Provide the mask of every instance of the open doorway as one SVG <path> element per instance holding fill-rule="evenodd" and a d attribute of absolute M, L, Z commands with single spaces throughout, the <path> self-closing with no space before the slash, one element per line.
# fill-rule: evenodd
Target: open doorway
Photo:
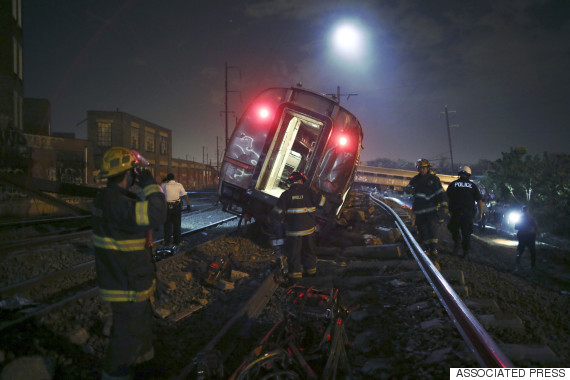
<path fill-rule="evenodd" d="M 260 175 L 260 180 L 258 183 L 257 189 L 278 198 L 289 186 L 287 179 L 293 171 L 300 171 L 306 173 L 310 170 L 313 161 L 318 139 L 324 125 L 323 121 L 296 112 L 289 109 L 285 109 L 280 124 L 277 129 L 274 140 L 271 145 L 266 159 Z"/>

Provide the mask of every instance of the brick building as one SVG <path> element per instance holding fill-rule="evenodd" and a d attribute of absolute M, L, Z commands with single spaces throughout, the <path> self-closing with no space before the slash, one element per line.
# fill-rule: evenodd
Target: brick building
<path fill-rule="evenodd" d="M 22 5 L 21 0 L 6 1 L 2 0 L 0 3 L 0 118 L 0 128 L 14 128 L 21 131 L 23 128 L 23 54 L 22 9 Z"/>
<path fill-rule="evenodd" d="M 217 180 L 217 173 L 213 167 L 196 162 L 172 158 L 172 131 L 166 128 L 132 115 L 118 111 L 87 111 L 87 140 L 93 144 L 96 171 L 97 173 L 105 151 L 112 146 L 122 146 L 137 151 L 151 163 L 151 170 L 159 183 L 170 171 L 174 174 L 176 179 L 187 189 L 199 189 L 216 186 Z"/>

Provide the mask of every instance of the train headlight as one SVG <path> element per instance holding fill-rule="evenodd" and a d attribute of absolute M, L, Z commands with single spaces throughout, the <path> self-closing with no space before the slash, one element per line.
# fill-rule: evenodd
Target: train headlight
<path fill-rule="evenodd" d="M 343 147 L 347 145 L 348 141 L 347 137 L 345 136 L 341 136 L 339 139 L 339 145 Z"/>
<path fill-rule="evenodd" d="M 511 211 L 508 215 L 508 223 L 513 225 L 519 222 L 521 217 L 521 213 L 518 211 Z"/>

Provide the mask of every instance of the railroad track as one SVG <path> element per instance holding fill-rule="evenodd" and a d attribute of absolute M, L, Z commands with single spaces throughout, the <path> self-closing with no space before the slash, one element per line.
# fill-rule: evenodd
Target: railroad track
<path fill-rule="evenodd" d="M 5 320 L 0 323 L 0 331 L 19 324 L 28 319 L 44 314 L 78 299 L 95 295 L 99 288 L 93 285 L 95 278 L 95 260 L 92 259 L 73 266 L 39 276 L 25 281 L 0 288 L 0 297 L 31 294 L 38 298 L 38 293 L 31 293 L 34 288 L 42 287 L 50 290 L 48 294 L 58 293 L 59 297 L 56 301 L 52 299 L 45 303 L 40 300 L 26 300 L 21 302 L 37 305 L 33 310 L 28 309 L 24 316 L 19 316 L 12 320 Z M 205 224 L 201 227 L 186 231 L 181 234 L 184 239 L 224 224 L 239 219 L 235 216 L 230 216 L 219 220 Z M 155 250 L 154 248 L 157 268 L 165 264 L 178 250 L 171 250 L 168 255 L 156 255 L 158 245 L 162 243 L 163 239 L 154 240 Z M 67 295 L 69 287 L 74 294 Z M 181 244 L 180 251 L 184 249 Z M 81 289 L 87 287 L 89 289 Z"/>
<path fill-rule="evenodd" d="M 59 242 L 79 238 L 90 238 L 92 232 L 90 215 L 83 215 L 79 216 L 75 216 L 44 218 L 4 222 L 0 222 L 0 259 L 9 254 L 9 252 L 22 247 L 29 247 L 33 246 Z M 183 213 L 183 217 L 211 211 L 218 209 L 216 199 L 216 194 L 212 192 L 192 192 L 189 196 L 193 207 L 190 213 Z"/>
<path fill-rule="evenodd" d="M 272 252 L 254 226 L 204 244 L 165 261 L 159 268 L 159 278 L 169 286 L 168 293 L 154 304 L 157 317 L 155 329 L 156 359 L 138 370 L 139 377 L 151 379 L 176 378 L 199 378 L 200 374 L 207 374 L 206 378 L 255 378 L 262 373 L 271 377 L 270 365 L 279 370 L 283 378 L 310 378 L 312 373 L 323 378 L 365 378 L 386 376 L 436 378 L 448 376 L 449 367 L 508 366 L 512 364 L 502 350 L 507 345 L 522 347 L 519 340 L 527 338 L 524 343 L 542 344 L 542 364 L 552 360 L 543 343 L 532 340 L 526 326 L 513 328 L 506 319 L 494 318 L 505 323 L 501 328 L 493 327 L 493 312 L 500 314 L 499 302 L 471 298 L 467 273 L 453 269 L 459 258 L 443 256 L 433 262 L 418 251 L 414 240 L 400 238 L 395 226 L 395 216 L 375 205 L 365 196 L 353 195 L 352 207 L 347 210 L 348 226 L 334 232 L 333 239 L 319 248 L 318 277 L 299 280 L 296 286 L 284 286 L 275 275 Z M 62 363 L 72 359 L 74 365 L 62 366 L 60 370 L 68 376 L 82 376 L 95 371 L 104 352 L 110 314 L 94 294 L 25 322 L 36 340 L 43 342 L 63 335 L 71 343 L 65 348 L 50 348 L 48 343 L 41 344 L 43 351 L 56 356 Z M 310 321 L 303 319 L 296 329 L 291 327 L 291 295 L 296 290 L 305 289 L 332 303 L 334 312 L 321 318 L 317 312 Z M 209 262 L 228 253 L 233 263 L 232 276 L 214 286 L 205 284 Z M 316 342 L 327 329 L 331 332 L 331 315 L 341 327 L 334 341 Z M 472 319 L 466 305 L 453 305 L 459 296 L 478 314 Z M 398 211 L 402 224 L 412 226 L 405 211 Z M 295 332 L 285 340 L 282 325 Z M 475 323 L 473 328 L 468 325 L 474 320 L 484 320 L 485 328 Z M 452 305 L 442 306 L 446 291 Z M 33 334 L 35 328 L 47 336 L 42 339 Z M 518 366 L 530 359 L 525 357 L 514 362 Z M 307 347 L 320 349 L 309 356 Z M 501 343 L 500 347 L 493 343 L 494 338 Z M 555 358 L 561 347 L 555 347 Z M 445 286 L 440 277 L 448 279 Z M 440 260 L 444 268 L 438 270 Z"/>

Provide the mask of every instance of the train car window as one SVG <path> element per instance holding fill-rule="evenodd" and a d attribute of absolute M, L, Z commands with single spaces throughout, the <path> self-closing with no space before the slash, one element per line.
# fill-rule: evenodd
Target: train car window
<path fill-rule="evenodd" d="M 269 89 L 258 96 L 247 109 L 235 129 L 229 142 L 226 155 L 229 158 L 234 159 L 251 166 L 256 166 L 268 136 L 274 115 L 273 114 L 279 105 L 286 98 L 287 89 L 278 88 L 276 89 Z"/>
<path fill-rule="evenodd" d="M 294 171 L 300 171 L 306 173 L 309 171 L 312 163 L 318 139 L 323 128 L 324 122 L 319 120 L 289 109 L 285 109 L 274 138 L 271 144 L 258 181 L 257 189 L 278 198 L 282 192 L 288 188 L 288 184 L 287 180 L 290 174 Z"/>
<path fill-rule="evenodd" d="M 305 92 L 297 89 L 294 93 L 291 103 L 302 105 L 303 108 L 309 109 L 317 113 L 331 117 L 333 112 L 335 104 L 328 99 L 318 95 L 309 92 Z"/>
<path fill-rule="evenodd" d="M 359 154 L 361 147 L 362 135 L 360 126 L 357 120 L 349 114 L 341 111 L 335 119 L 335 132 L 331 136 L 316 176 L 318 179 L 317 185 L 318 189 L 328 194 L 337 196 L 342 199 L 346 194 L 356 167 Z"/>

